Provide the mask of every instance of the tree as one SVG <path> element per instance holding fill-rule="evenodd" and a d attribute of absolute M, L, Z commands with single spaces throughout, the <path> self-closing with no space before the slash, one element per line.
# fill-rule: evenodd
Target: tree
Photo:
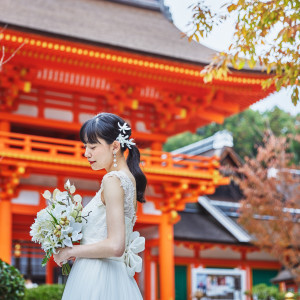
<path fill-rule="evenodd" d="M 234 40 L 226 52 L 220 52 L 204 70 L 204 81 L 208 82 L 215 78 L 226 77 L 230 67 L 239 70 L 243 68 L 246 62 L 250 68 L 254 68 L 258 63 L 262 71 L 266 71 L 271 76 L 262 83 L 262 88 L 267 88 L 274 84 L 278 92 L 283 87 L 292 87 L 292 101 L 295 105 L 299 99 L 300 80 L 300 0 L 268 0 L 264 1 L 242 0 L 235 0 L 226 2 L 225 6 L 228 14 L 216 14 L 202 2 L 198 2 L 192 9 L 193 13 L 191 32 L 189 39 L 194 39 L 198 41 L 209 34 L 215 26 L 219 25 L 230 15 L 236 17 L 234 36 Z"/>
<path fill-rule="evenodd" d="M 196 135 L 189 132 L 183 133 L 170 138 L 164 146 L 164 151 L 171 151 L 184 146 L 198 141 L 211 136 L 218 131 L 226 129 L 232 133 L 233 137 L 235 151 L 242 159 L 246 156 L 253 157 L 257 156 L 257 149 L 256 145 L 261 145 L 263 141 L 264 131 L 267 129 L 272 131 L 275 136 L 294 136 L 300 133 L 300 127 L 295 125 L 300 123 L 300 116 L 292 116 L 288 113 L 283 111 L 276 107 L 271 111 L 261 113 L 249 109 L 225 119 L 224 124 L 219 124 L 213 123 L 198 129 Z M 292 140 L 288 152 L 293 153 L 294 157 L 293 159 L 296 164 L 300 162 L 300 144 Z"/>
<path fill-rule="evenodd" d="M 246 158 L 245 164 L 237 170 L 243 179 L 238 179 L 239 184 L 244 196 L 241 205 L 239 221 L 242 225 L 250 234 L 254 236 L 254 243 L 261 248 L 269 252 L 296 275 L 300 281 L 300 170 L 291 164 L 291 154 L 287 153 L 288 144 L 286 137 L 277 137 L 270 134 L 265 136 L 264 141 L 264 145 L 259 147 L 256 158 Z M 296 138 L 300 143 L 300 134 Z"/>

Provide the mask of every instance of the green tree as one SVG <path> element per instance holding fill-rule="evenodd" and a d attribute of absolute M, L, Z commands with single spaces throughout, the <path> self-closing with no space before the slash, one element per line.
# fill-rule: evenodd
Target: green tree
<path fill-rule="evenodd" d="M 201 135 L 190 133 L 192 132 L 183 132 L 185 133 L 181 133 L 169 138 L 165 144 L 164 145 L 163 150 L 169 152 L 170 152 L 176 149 L 180 148 L 198 141 L 202 139 L 203 137 L 199 136 Z"/>
<path fill-rule="evenodd" d="M 262 144 L 264 132 L 267 130 L 271 131 L 276 136 L 285 136 L 292 140 L 288 152 L 293 153 L 294 155 L 294 162 L 299 163 L 300 159 L 299 155 L 300 151 L 300 144 L 292 138 L 298 133 L 300 133 L 300 115 L 296 116 L 292 116 L 288 113 L 283 111 L 276 107 L 276 108 L 271 111 L 261 113 L 249 109 L 225 119 L 224 124 L 219 124 L 213 123 L 198 129 L 196 134 L 194 134 L 187 132 L 171 137 L 164 146 L 164 151 L 171 151 L 184 146 L 198 141 L 211 136 L 218 131 L 226 129 L 233 134 L 234 148 L 238 155 L 243 158 L 246 156 L 255 157 L 257 153 L 257 146 Z"/>
<path fill-rule="evenodd" d="M 24 298 L 25 288 L 25 282 L 23 277 L 19 271 L 19 270 L 5 262 L 0 259 L 0 300 L 20 300 Z"/>
<path fill-rule="evenodd" d="M 225 3 L 226 13 L 222 14 L 214 13 L 209 7 L 205 6 L 203 0 L 193 6 L 193 16 L 191 24 L 192 25 L 189 39 L 195 39 L 199 41 L 201 37 L 206 37 L 214 28 L 220 24 L 231 14 L 236 19 L 233 42 L 227 50 L 216 55 L 211 63 L 204 70 L 204 81 L 208 82 L 216 78 L 226 76 L 229 71 L 229 66 L 238 70 L 242 69 L 246 63 L 251 69 L 259 65 L 262 71 L 265 71 L 272 76 L 262 83 L 262 88 L 267 88 L 274 84 L 278 92 L 283 87 L 292 87 L 292 100 L 295 105 L 299 99 L 300 79 L 300 0 L 269 0 L 263 1 L 241 0 L 229 0 Z"/>
<path fill-rule="evenodd" d="M 251 296 L 251 298 L 252 300 L 254 295 L 255 296 L 257 300 L 264 300 L 269 299 L 280 300 L 284 300 L 285 298 L 285 293 L 279 291 L 278 287 L 274 286 L 268 286 L 265 284 L 260 284 L 253 286 L 253 287 L 251 291 L 246 291 L 245 294 Z"/>

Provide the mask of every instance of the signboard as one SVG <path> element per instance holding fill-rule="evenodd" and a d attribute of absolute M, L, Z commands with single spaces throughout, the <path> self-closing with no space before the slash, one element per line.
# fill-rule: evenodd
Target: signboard
<path fill-rule="evenodd" d="M 215 299 L 230 300 L 246 300 L 246 297 L 244 293 L 246 290 L 245 271 L 238 269 L 220 269 L 198 268 L 194 268 L 192 271 L 192 291 L 193 299 L 197 299 L 196 294 L 198 297 L 198 299 L 209 300 Z"/>

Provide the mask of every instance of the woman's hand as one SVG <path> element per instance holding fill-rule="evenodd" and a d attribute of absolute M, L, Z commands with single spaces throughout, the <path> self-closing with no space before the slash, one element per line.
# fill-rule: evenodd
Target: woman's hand
<path fill-rule="evenodd" d="M 58 266 L 62 267 L 64 261 L 70 260 L 71 259 L 75 259 L 74 255 L 73 257 L 72 254 L 72 249 L 71 247 L 67 247 L 65 248 L 59 248 L 55 251 L 57 251 L 57 254 L 53 254 L 54 261 L 56 262 Z"/>

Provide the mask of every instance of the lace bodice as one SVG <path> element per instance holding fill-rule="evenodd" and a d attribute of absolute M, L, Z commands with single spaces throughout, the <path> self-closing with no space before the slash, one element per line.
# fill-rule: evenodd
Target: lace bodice
<path fill-rule="evenodd" d="M 114 176 L 118 177 L 120 181 L 120 185 L 124 191 L 124 204 L 125 226 L 126 239 L 125 244 L 125 251 L 121 257 L 111 257 L 108 259 L 113 259 L 125 263 L 127 271 L 130 276 L 134 276 L 135 272 L 140 272 L 142 268 L 142 259 L 136 254 L 144 250 L 145 246 L 145 241 L 144 237 L 140 237 L 140 235 L 137 231 L 133 232 L 133 228 L 136 220 L 136 214 L 134 206 L 135 187 L 128 175 L 122 171 L 113 171 L 106 174 L 103 178 Z M 82 216 L 86 216 L 87 222 L 83 221 L 83 225 L 82 229 L 83 237 L 80 244 L 91 244 L 103 240 L 107 238 L 106 209 L 106 207 L 101 199 L 101 194 L 103 190 L 103 179 L 102 181 L 100 189 L 93 198 L 83 209 Z"/>
<path fill-rule="evenodd" d="M 126 228 L 126 233 L 131 234 L 128 232 L 132 230 L 136 220 L 134 204 L 135 188 L 131 180 L 125 172 L 121 171 L 113 171 L 108 173 L 103 177 L 100 189 L 96 194 L 84 208 L 82 214 L 83 216 L 87 215 L 87 222 L 83 221 L 83 230 L 82 228 L 83 237 L 81 241 L 82 244 L 87 244 L 102 240 L 107 237 L 106 210 L 106 206 L 102 203 L 101 196 L 103 189 L 103 180 L 107 177 L 115 176 L 119 178 L 120 184 L 124 191 L 124 209 Z"/>

